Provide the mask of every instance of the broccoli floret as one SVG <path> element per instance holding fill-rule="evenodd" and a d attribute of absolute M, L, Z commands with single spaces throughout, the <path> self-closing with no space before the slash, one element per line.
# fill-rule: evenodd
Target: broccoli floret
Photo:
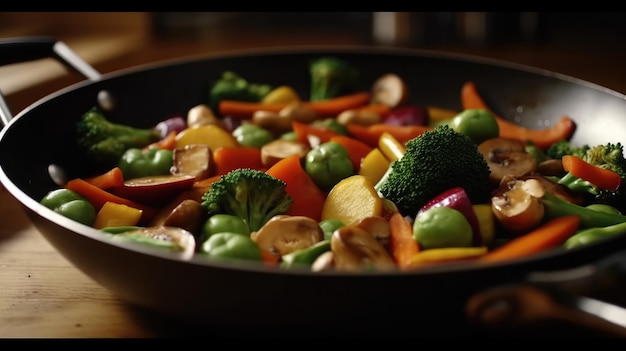
<path fill-rule="evenodd" d="M 473 203 L 486 203 L 490 198 L 491 187 L 489 166 L 475 144 L 466 135 L 457 132 L 447 125 L 440 125 L 416 138 L 412 139 L 406 143 L 406 152 L 402 157 L 392 163 L 389 170 L 375 186 L 381 196 L 395 203 L 398 209 L 403 215 L 414 217 L 420 208 L 430 200 L 439 194 L 453 187 L 463 187 Z"/>
<path fill-rule="evenodd" d="M 585 153 L 579 156 L 584 160 L 589 163 L 600 167 L 609 169 L 619 174 L 622 179 L 620 186 L 617 190 L 609 190 L 600 188 L 593 184 L 568 173 L 557 180 L 558 183 L 564 185 L 573 190 L 585 194 L 590 202 L 605 204 L 613 206 L 622 212 L 626 211 L 626 181 L 626 159 L 623 152 L 623 146 L 620 142 L 602 144 L 589 147 Z"/>
<path fill-rule="evenodd" d="M 201 204 L 208 212 L 209 217 L 215 214 L 231 214 L 243 219 L 247 224 L 251 232 L 259 230 L 269 219 L 276 215 L 285 213 L 290 207 L 293 201 L 292 197 L 286 192 L 286 183 L 262 171 L 246 168 L 231 171 L 212 184 L 208 191 L 203 195 Z"/>
<path fill-rule="evenodd" d="M 273 86 L 269 84 L 251 83 L 233 71 L 224 71 L 219 79 L 215 80 L 209 90 L 208 103 L 210 108 L 217 113 L 219 110 L 219 102 L 222 100 L 231 100 L 253 102 L 261 101 L 273 88 Z"/>
<path fill-rule="evenodd" d="M 565 155 L 572 155 L 577 156 L 582 158 L 585 153 L 590 149 L 590 146 L 586 144 L 579 146 L 575 146 L 568 140 L 562 139 L 549 146 L 546 150 L 546 155 L 553 159 L 561 159 Z"/>
<path fill-rule="evenodd" d="M 79 147 L 83 150 L 88 159 L 103 168 L 111 167 L 116 165 L 125 151 L 130 148 L 142 148 L 161 139 L 163 134 L 157 128 L 138 128 L 127 125 L 115 123 L 108 120 L 105 116 L 98 108 L 94 107 L 84 114 L 77 123 L 77 138 Z"/>
<path fill-rule="evenodd" d="M 310 101 L 324 100 L 355 92 L 357 86 L 359 73 L 357 69 L 345 61 L 335 57 L 321 57 L 311 62 L 309 67 L 311 80 Z"/>

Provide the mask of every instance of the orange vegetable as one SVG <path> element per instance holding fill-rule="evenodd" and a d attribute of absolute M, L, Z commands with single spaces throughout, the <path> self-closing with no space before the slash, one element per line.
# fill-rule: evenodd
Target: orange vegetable
<path fill-rule="evenodd" d="M 286 184 L 286 192 L 293 198 L 293 202 L 286 214 L 291 215 L 300 215 L 309 217 L 317 221 L 321 221 L 321 215 L 326 195 L 323 191 L 319 189 L 301 165 L 299 156 L 294 154 L 280 160 L 268 169 L 266 173 L 284 181 Z"/>
<path fill-rule="evenodd" d="M 474 82 L 466 82 L 463 86 L 461 92 L 461 101 L 464 109 L 470 109 L 475 108 L 488 110 L 495 117 L 499 127 L 500 137 L 520 140 L 524 142 L 531 140 L 538 147 L 545 150 L 552 144 L 559 140 L 564 139 L 569 140 L 575 129 L 575 124 L 573 120 L 567 116 L 561 117 L 558 122 L 549 128 L 539 129 L 530 129 L 514 123 L 507 120 L 494 113 L 487 105 L 478 91 L 477 87 Z"/>
<path fill-rule="evenodd" d="M 298 141 L 306 145 L 313 147 L 317 146 L 319 144 L 327 142 L 334 136 L 341 135 L 327 128 L 305 123 L 294 121 L 292 121 L 292 128 L 295 134 Z"/>
<path fill-rule="evenodd" d="M 479 259 L 479 261 L 486 262 L 498 262 L 520 258 L 539 253 L 562 244 L 575 233 L 579 226 L 580 218 L 578 215 L 569 215 L 567 216 L 557 217 L 543 224 L 537 228 L 521 236 L 515 238 L 493 249 Z"/>
<path fill-rule="evenodd" d="M 378 145 L 379 139 L 384 132 L 388 133 L 403 144 L 412 139 L 419 136 L 425 132 L 433 129 L 433 127 L 416 125 L 406 125 L 400 126 L 381 123 L 365 126 L 353 123 L 350 123 L 346 125 L 349 135 L 364 142 L 373 147 L 377 147 Z"/>
<path fill-rule="evenodd" d="M 71 180 L 66 184 L 66 188 L 74 191 L 82 195 L 90 201 L 98 211 L 103 207 L 106 202 L 110 202 L 118 204 L 123 204 L 138 209 L 142 210 L 142 214 L 140 223 L 148 223 L 155 216 L 158 211 L 158 209 L 143 205 L 113 194 L 94 185 L 81 178 L 76 178 Z"/>
<path fill-rule="evenodd" d="M 215 175 L 223 175 L 233 170 L 241 168 L 250 168 L 258 170 L 265 170 L 263 163 L 262 165 L 261 153 L 260 149 L 250 146 L 238 146 L 236 147 L 219 147 L 213 151 L 213 160 L 215 167 Z"/>
<path fill-rule="evenodd" d="M 134 226 L 138 224 L 141 218 L 142 210 L 122 204 L 110 202 L 106 202 L 99 211 L 93 225 L 94 228 L 99 229 L 112 226 Z"/>
<path fill-rule="evenodd" d="M 262 262 L 267 265 L 273 267 L 278 265 L 280 261 L 280 257 L 272 253 L 268 250 L 264 248 L 260 248 L 261 254 Z"/>
<path fill-rule="evenodd" d="M 359 140 L 343 135 L 331 136 L 330 140 L 338 143 L 345 147 L 348 152 L 350 158 L 352 162 L 355 172 L 359 172 L 362 160 L 373 148 L 367 144 Z"/>
<path fill-rule="evenodd" d="M 176 140 L 177 132 L 175 131 L 170 131 L 172 132 L 168 133 L 165 137 L 158 141 L 147 146 L 147 148 L 154 147 L 161 149 L 173 150 L 176 146 Z"/>
<path fill-rule="evenodd" d="M 325 100 L 313 101 L 307 101 L 301 102 L 307 107 L 311 108 L 320 118 L 335 117 L 342 112 L 346 110 L 358 108 L 369 104 L 371 93 L 364 91 Z M 290 103 L 273 103 L 269 104 L 258 102 L 249 102 L 229 100 L 222 100 L 219 104 L 219 113 L 224 116 L 229 116 L 235 119 L 249 119 L 256 111 L 261 110 L 274 112 L 278 112 Z"/>
<path fill-rule="evenodd" d="M 111 189 L 116 187 L 123 186 L 124 180 L 123 173 L 119 167 L 115 167 L 110 170 L 102 174 L 92 177 L 84 179 L 89 183 L 101 189 Z"/>
<path fill-rule="evenodd" d="M 420 251 L 418 243 L 413 236 L 412 226 L 398 211 L 389 218 L 390 232 L 390 239 L 389 244 L 392 257 L 400 269 L 408 268 L 411 265 L 412 257 Z"/>
<path fill-rule="evenodd" d="M 621 183 L 621 176 L 617 173 L 611 170 L 596 166 L 585 161 L 579 157 L 571 155 L 566 155 L 562 157 L 562 162 L 564 170 L 579 178 L 583 179 L 603 189 L 614 190 L 618 189 Z"/>

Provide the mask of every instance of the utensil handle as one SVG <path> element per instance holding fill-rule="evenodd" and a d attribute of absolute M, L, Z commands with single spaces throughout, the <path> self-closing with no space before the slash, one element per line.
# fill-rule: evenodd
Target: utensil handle
<path fill-rule="evenodd" d="M 469 320 L 480 325 L 499 328 L 515 328 L 531 326 L 546 322 L 570 325 L 600 336 L 619 337 L 626 337 L 626 298 L 623 293 L 626 289 L 626 251 L 621 251 L 595 263 L 565 271 L 530 273 L 525 282 L 493 287 L 480 292 L 469 299 L 466 305 L 466 313 Z"/>
<path fill-rule="evenodd" d="M 50 37 L 26 37 L 24 38 L 13 38 L 0 40 L 0 66 L 46 58 L 50 57 L 54 58 L 68 68 L 82 75 L 90 80 L 95 81 L 101 79 L 101 74 L 88 63 L 79 56 L 63 42 Z M 5 127 L 13 117 L 13 115 L 2 93 L 0 91 L 0 121 Z"/>

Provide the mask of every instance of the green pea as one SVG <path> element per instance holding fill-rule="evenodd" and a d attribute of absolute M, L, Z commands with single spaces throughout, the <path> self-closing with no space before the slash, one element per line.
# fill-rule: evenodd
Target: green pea
<path fill-rule="evenodd" d="M 214 234 L 224 232 L 230 232 L 248 236 L 251 234 L 248 226 L 244 220 L 234 215 L 224 214 L 215 214 L 207 219 L 201 229 L 201 243 Z"/>
<path fill-rule="evenodd" d="M 202 252 L 213 258 L 220 259 L 233 259 L 254 260 L 258 261 L 262 260 L 261 251 L 258 245 L 249 237 L 238 233 L 226 232 L 222 232 L 211 235 L 202 245 L 201 250 Z"/>
<path fill-rule="evenodd" d="M 413 224 L 413 236 L 422 249 L 426 249 L 452 247 L 468 247 L 472 245 L 473 235 L 472 228 L 465 216 L 459 211 L 448 207 L 443 206 L 431 208 L 417 215 Z"/>
<path fill-rule="evenodd" d="M 458 132 L 466 135 L 477 145 L 488 139 L 494 138 L 499 136 L 499 126 L 494 116 L 489 111 L 482 109 L 466 109 L 455 116 L 450 122 L 450 127 Z"/>

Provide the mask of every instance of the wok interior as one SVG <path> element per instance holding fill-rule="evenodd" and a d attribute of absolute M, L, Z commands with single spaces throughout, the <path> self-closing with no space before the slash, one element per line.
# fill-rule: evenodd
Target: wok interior
<path fill-rule="evenodd" d="M 405 49 L 283 49 L 256 54 L 215 56 L 210 58 L 197 58 L 133 69 L 104 76 L 101 81 L 81 83 L 52 95 L 21 112 L 4 131 L 0 143 L 0 164 L 8 182 L 36 202 L 55 186 L 48 174 L 48 164 L 60 164 L 71 177 L 94 175 L 96 170 L 87 168 L 75 146 L 75 125 L 81 115 L 95 105 L 98 92 L 106 89 L 116 98 L 116 109 L 107 115 L 110 120 L 146 128 L 168 117 L 185 115 L 191 107 L 206 102 L 208 85 L 225 70 L 235 71 L 249 81 L 292 86 L 303 96 L 309 96 L 308 62 L 325 54 L 340 57 L 359 68 L 362 87 L 367 90 L 376 78 L 388 72 L 397 73 L 408 82 L 411 103 L 429 105 L 460 110 L 460 88 L 467 81 L 474 81 L 493 110 L 504 117 L 531 128 L 542 128 L 566 114 L 576 121 L 577 127 L 573 140 L 577 144 L 626 141 L 626 102 L 621 94 L 575 79 L 529 68 L 473 58 L 406 50 Z M 386 298 L 386 287 L 424 291 L 424 287 L 438 286 L 430 298 L 437 300 L 439 292 L 458 289 L 459 295 L 506 278 L 517 279 L 530 269 L 556 268 L 562 263 L 573 264 L 602 256 L 609 245 L 598 245 L 578 253 L 554 255 L 554 260 L 531 260 L 520 267 L 494 267 L 489 273 L 459 274 L 425 274 L 421 280 L 410 274 L 368 277 L 356 275 L 346 279 L 330 275 L 298 274 L 248 271 L 169 261 L 116 248 L 81 235 L 82 228 L 66 226 L 39 215 L 39 205 L 29 205 L 29 214 L 39 229 L 72 263 L 102 284 L 134 303 L 168 312 L 199 315 L 207 309 L 197 305 L 198 298 L 194 292 L 211 293 L 223 298 L 241 293 L 241 280 L 247 280 L 246 288 L 255 283 L 268 287 L 266 292 L 253 295 L 247 306 L 252 313 L 266 313 L 265 308 L 254 308 L 252 303 L 284 297 L 287 288 L 297 292 L 323 284 L 327 290 L 323 294 L 360 294 L 367 289 L 368 296 L 358 297 L 353 302 L 369 303 L 372 298 Z M 328 299 L 322 299 L 308 307 L 309 320 L 324 317 L 314 313 L 328 309 Z M 277 313 L 289 313 L 300 304 L 290 302 L 273 307 Z M 338 304 L 351 319 L 362 317 L 363 311 Z M 389 302 L 369 312 L 376 314 L 390 313 L 388 308 L 403 309 Z M 219 319 L 227 318 L 229 303 L 218 309 Z M 170 284 L 176 288 L 163 288 L 163 273 L 173 280 Z M 22 193 L 14 192 L 19 201 L 25 199 Z M 119 276 L 119 269 L 125 269 L 125 275 Z M 468 283 L 467 287 L 459 289 L 457 285 Z M 141 271 L 149 266 L 153 272 Z M 453 276 L 457 284 L 449 281 Z"/>

